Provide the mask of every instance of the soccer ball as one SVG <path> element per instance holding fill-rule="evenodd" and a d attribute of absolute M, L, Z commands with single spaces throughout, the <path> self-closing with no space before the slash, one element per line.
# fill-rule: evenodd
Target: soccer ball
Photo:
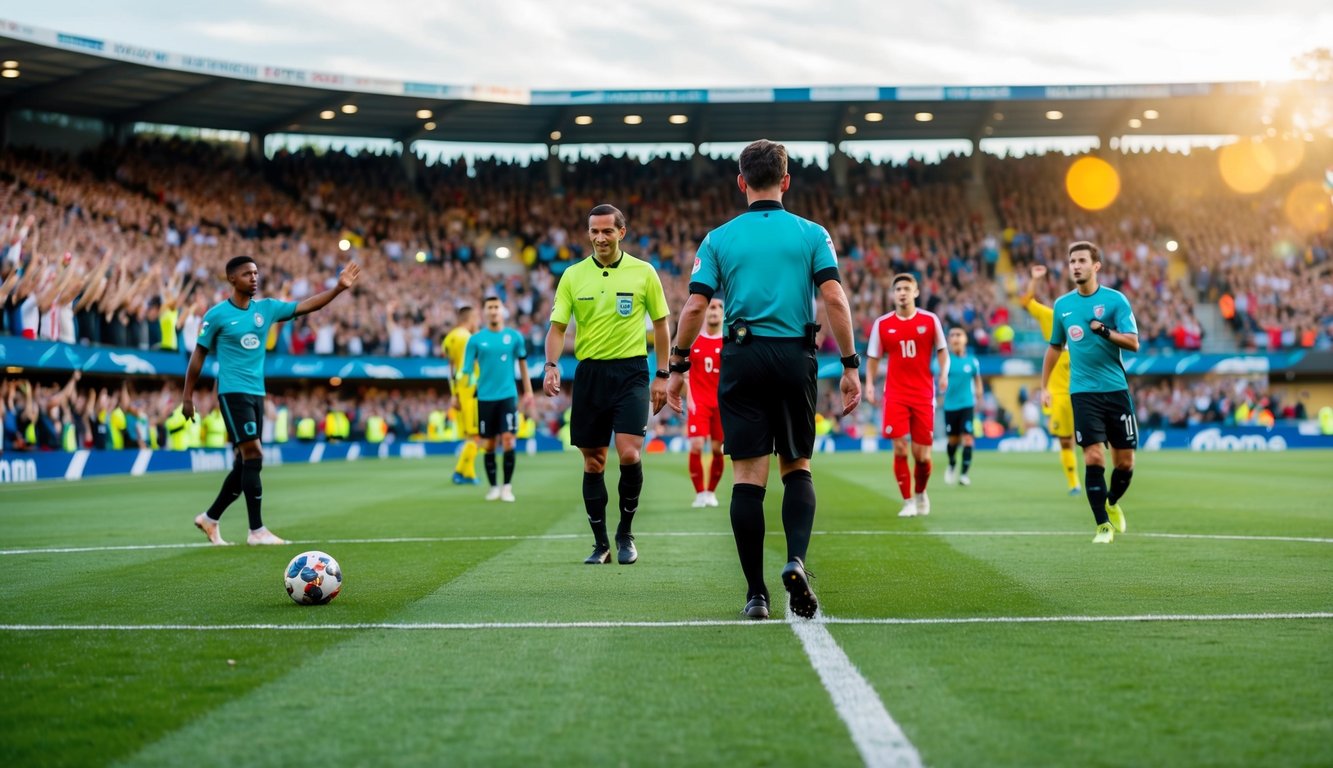
<path fill-rule="evenodd" d="M 334 599 L 339 593 L 342 583 L 342 573 L 339 565 L 329 554 L 319 551 L 308 551 L 298 555 L 291 560 L 284 573 L 286 591 L 293 601 L 302 605 L 323 605 Z"/>

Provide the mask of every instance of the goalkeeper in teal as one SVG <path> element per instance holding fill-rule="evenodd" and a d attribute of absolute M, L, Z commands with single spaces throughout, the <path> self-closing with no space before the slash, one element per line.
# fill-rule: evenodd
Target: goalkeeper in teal
<path fill-rule="evenodd" d="M 233 466 L 212 506 L 195 518 L 195 524 L 214 545 L 227 545 L 220 535 L 218 520 L 227 507 L 244 492 L 249 519 L 248 545 L 278 545 L 288 543 L 266 529 L 261 514 L 262 489 L 260 478 L 262 467 L 261 438 L 265 398 L 264 369 L 267 336 L 272 325 L 322 308 L 352 286 L 359 275 L 359 266 L 351 262 L 343 269 L 335 287 L 296 303 L 269 298 L 255 298 L 259 284 L 259 268 L 252 257 L 238 256 L 226 263 L 226 277 L 233 290 L 232 297 L 210 309 L 204 316 L 196 346 L 188 365 L 182 398 L 182 413 L 187 420 L 195 417 L 193 394 L 208 353 L 215 352 L 218 362 L 218 401 L 235 454 Z"/>
<path fill-rule="evenodd" d="M 1137 425 L 1121 351 L 1138 352 L 1139 344 L 1136 322 L 1127 298 L 1118 291 L 1099 285 L 1098 274 L 1102 265 L 1100 248 L 1088 241 L 1073 242 L 1068 249 L 1069 274 L 1077 288 L 1056 300 L 1053 306 L 1053 322 L 1042 373 L 1043 405 L 1051 405 L 1049 383 L 1061 351 L 1068 345 L 1070 365 L 1070 387 L 1076 442 L 1084 449 L 1086 494 L 1098 527 L 1093 543 L 1112 543 L 1115 532 L 1126 532 L 1126 518 L 1118 503 L 1131 483 L 1137 439 Z M 1104 443 L 1110 443 L 1114 465 L 1108 487 L 1105 477 Z"/>
<path fill-rule="evenodd" d="M 478 432 L 482 446 L 484 467 L 491 487 L 485 499 L 513 502 L 512 480 L 515 464 L 515 434 L 518 429 L 518 394 L 514 373 L 516 361 L 523 389 L 522 408 L 531 417 L 533 394 L 526 360 L 527 352 L 522 334 L 504 326 L 505 308 L 498 296 L 488 296 L 482 304 L 486 327 L 469 337 L 466 347 L 460 377 L 464 378 L 477 369 L 476 394 L 478 405 Z M 498 484 L 495 451 L 497 437 L 503 449 L 503 484 Z"/>

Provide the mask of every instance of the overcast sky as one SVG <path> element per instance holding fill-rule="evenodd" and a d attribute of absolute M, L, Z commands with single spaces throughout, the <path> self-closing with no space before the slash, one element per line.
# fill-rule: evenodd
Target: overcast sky
<path fill-rule="evenodd" d="M 1292 58 L 1315 47 L 1333 47 L 1333 2 L 1323 0 L 1111 0 L 1094 4 L 1075 0 L 940 0 L 908 3 L 883 0 L 632 0 L 622 3 L 569 0 L 237 0 L 207 4 L 153 0 L 48 0 L 5 4 L 0 16 L 33 25 L 161 49 L 255 63 L 459 85 L 496 85 L 538 89 L 844 85 L 944 85 L 1181 82 L 1284 79 L 1293 76 Z"/>

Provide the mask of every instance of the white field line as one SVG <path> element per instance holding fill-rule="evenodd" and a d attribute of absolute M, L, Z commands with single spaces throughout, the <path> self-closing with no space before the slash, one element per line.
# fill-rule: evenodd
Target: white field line
<path fill-rule="evenodd" d="M 788 623 L 800 641 L 812 665 L 829 695 L 837 713 L 846 726 L 854 744 L 867 768 L 888 768 L 894 766 L 918 768 L 923 764 L 919 753 L 887 710 L 874 688 L 861 674 L 827 629 L 827 624 L 836 620 L 827 617 L 824 621 L 802 621 L 789 614 Z"/>
<path fill-rule="evenodd" d="M 563 534 L 499 535 L 424 537 L 359 538 L 291 541 L 293 545 L 435 543 L 483 542 L 488 541 L 536 541 L 579 540 L 587 537 L 584 533 Z M 813 535 L 824 536 L 983 537 L 1058 537 L 1087 536 L 1087 531 L 898 531 L 854 530 L 850 531 L 814 531 Z M 184 549 L 207 548 L 211 544 L 195 542 L 142 545 L 114 545 L 100 546 L 17 548 L 0 550 L 0 556 Z M 1275 542 L 1333 544 L 1333 538 L 1315 537 L 1135 532 L 1124 536 L 1133 537 L 1189 540 Z M 648 532 L 646 537 L 732 537 L 731 531 L 686 531 L 682 532 Z"/>
<path fill-rule="evenodd" d="M 726 627 L 763 627 L 784 626 L 784 622 L 766 622 L 745 620 L 609 621 L 531 622 L 431 622 L 399 623 L 386 622 L 309 624 L 227 624 L 205 625 L 179 624 L 0 624 L 0 631 L 15 632 L 42 631 L 101 631 L 134 632 L 174 631 L 187 632 L 228 631 L 325 631 L 394 630 L 420 631 L 612 629 L 636 628 L 653 629 Z M 848 618 L 822 617 L 805 624 L 903 626 L 908 625 L 1131 623 L 1146 622 L 1281 621 L 1333 619 L 1333 612 L 1297 612 L 1293 613 L 1163 614 L 1089 616 L 1084 615 L 1052 616 L 898 618 Z"/>

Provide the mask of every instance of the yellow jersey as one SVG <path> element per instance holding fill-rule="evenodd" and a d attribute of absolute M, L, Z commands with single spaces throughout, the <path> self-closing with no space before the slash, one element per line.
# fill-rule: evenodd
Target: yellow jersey
<path fill-rule="evenodd" d="M 1052 371 L 1049 383 L 1049 388 L 1052 394 L 1068 394 L 1070 390 L 1070 361 L 1068 349 L 1063 349 Z M 1023 306 L 1038 322 L 1041 328 L 1044 340 L 1049 341 L 1052 330 L 1054 313 L 1052 308 L 1041 303 L 1035 299 L 1031 299 Z"/>
<path fill-rule="evenodd" d="M 466 326 L 458 326 L 449 332 L 445 337 L 442 343 L 442 349 L 445 356 L 449 359 L 453 372 L 453 385 L 460 396 L 475 396 L 476 386 L 477 367 L 474 363 L 473 370 L 467 372 L 467 378 L 460 380 L 461 373 L 467 345 L 472 333 Z"/>

